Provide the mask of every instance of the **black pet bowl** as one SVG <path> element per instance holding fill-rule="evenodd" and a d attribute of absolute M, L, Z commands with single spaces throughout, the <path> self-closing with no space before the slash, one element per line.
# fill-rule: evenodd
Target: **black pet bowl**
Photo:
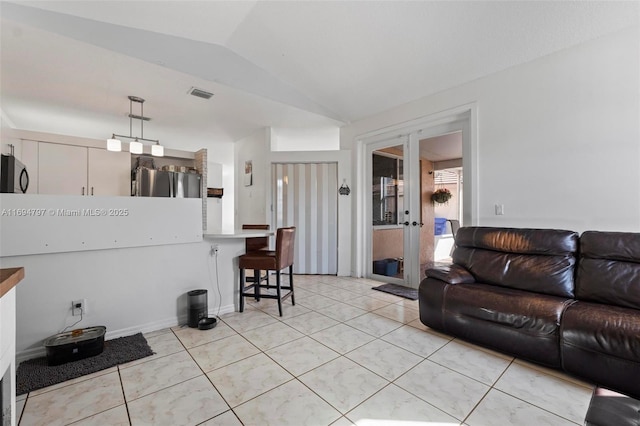
<path fill-rule="evenodd" d="M 217 319 L 215 318 L 211 318 L 205 317 L 207 318 L 201 318 L 198 322 L 198 329 L 202 330 L 206 330 L 214 328 L 217 324 Z"/>

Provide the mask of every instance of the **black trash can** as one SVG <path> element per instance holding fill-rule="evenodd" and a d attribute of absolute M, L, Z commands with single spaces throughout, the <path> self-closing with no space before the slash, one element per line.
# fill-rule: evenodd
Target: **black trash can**
<path fill-rule="evenodd" d="M 208 314 L 207 290 L 203 289 L 196 290 L 188 291 L 188 326 L 192 328 L 198 328 L 198 323 L 201 318 L 206 318 Z"/>

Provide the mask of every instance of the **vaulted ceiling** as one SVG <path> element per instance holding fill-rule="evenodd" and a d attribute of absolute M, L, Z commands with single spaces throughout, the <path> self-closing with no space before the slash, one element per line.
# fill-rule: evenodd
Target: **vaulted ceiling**
<path fill-rule="evenodd" d="M 153 120 L 145 125 L 145 137 L 160 139 L 170 148 L 180 148 L 207 141 L 236 141 L 263 127 L 322 128 L 342 125 L 598 37 L 639 23 L 639 2 L 527 1 L 468 2 L 438 1 L 300 1 L 293 2 L 247 1 L 2 1 L 0 7 L 2 22 L 0 95 L 3 120 L 16 128 L 96 138 L 129 133 L 129 94 L 145 98 L 144 111 Z M 186 93 L 193 86 L 216 94 L 210 101 L 194 97 Z"/>

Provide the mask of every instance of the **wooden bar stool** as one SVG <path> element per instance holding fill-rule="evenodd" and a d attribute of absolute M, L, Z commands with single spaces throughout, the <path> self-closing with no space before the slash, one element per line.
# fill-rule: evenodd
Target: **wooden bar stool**
<path fill-rule="evenodd" d="M 276 247 L 275 251 L 262 250 L 249 252 L 239 257 L 240 280 L 240 296 L 239 311 L 243 313 L 244 307 L 244 298 L 247 296 L 254 297 L 258 301 L 260 297 L 274 299 L 278 300 L 279 315 L 282 316 L 282 301 L 291 296 L 292 305 L 295 305 L 293 282 L 293 263 L 294 257 L 295 227 L 290 227 L 286 228 L 278 228 L 276 236 Z M 248 282 L 245 277 L 245 269 L 257 271 L 256 276 L 260 277 L 260 271 L 268 271 L 276 271 L 276 286 L 270 286 L 267 278 L 266 284 L 262 284 L 262 279 L 252 282 Z M 289 286 L 281 286 L 281 270 L 289 267 Z M 272 289 L 276 288 L 276 295 L 268 294 L 260 294 L 260 288 Z M 289 290 L 283 295 L 282 290 Z M 254 292 L 249 292 L 252 288 Z"/>

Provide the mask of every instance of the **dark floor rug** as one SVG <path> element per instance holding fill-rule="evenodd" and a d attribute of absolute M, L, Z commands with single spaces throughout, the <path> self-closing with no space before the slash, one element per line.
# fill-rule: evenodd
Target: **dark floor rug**
<path fill-rule="evenodd" d="M 152 355 L 153 353 L 142 333 L 105 341 L 103 352 L 95 356 L 55 366 L 48 366 L 46 357 L 42 357 L 24 361 L 19 365 L 16 371 L 16 394 L 19 395 L 89 374 L 115 366 Z"/>
<path fill-rule="evenodd" d="M 415 289 L 391 283 L 387 283 L 376 287 L 372 287 L 372 289 L 391 294 L 412 300 L 418 300 L 418 291 Z"/>

